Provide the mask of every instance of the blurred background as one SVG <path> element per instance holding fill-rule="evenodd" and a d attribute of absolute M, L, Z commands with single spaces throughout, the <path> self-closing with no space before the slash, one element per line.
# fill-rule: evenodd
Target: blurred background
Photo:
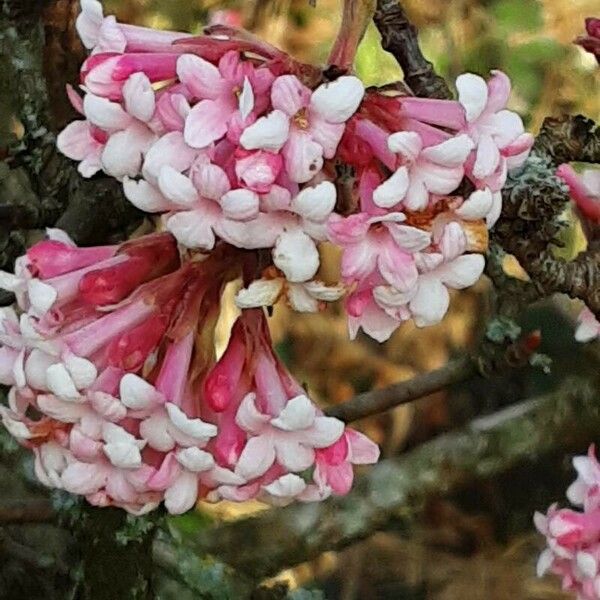
<path fill-rule="evenodd" d="M 563 501 L 565 488 L 574 477 L 568 456 L 549 456 L 489 480 L 469 485 L 453 498 L 431 498 L 423 519 L 408 535 L 391 521 L 385 530 L 341 553 L 328 553 L 318 560 L 283 573 L 279 579 L 294 586 L 317 590 L 330 600 L 365 600 L 562 599 L 557 581 L 535 579 L 535 562 L 543 541 L 533 530 L 531 517 L 535 509 L 545 510 L 552 501 Z M 407 0 L 403 3 L 420 33 L 424 53 L 450 82 L 465 70 L 485 75 L 493 68 L 507 72 L 514 84 L 510 107 L 519 112 L 535 134 L 545 116 L 582 113 L 597 120 L 600 116 L 599 72 L 594 59 L 570 43 L 584 29 L 584 18 L 600 12 L 599 0 Z M 315 316 L 290 315 L 285 307 L 276 308 L 271 324 L 278 351 L 297 378 L 324 404 L 342 402 L 363 391 L 391 384 L 444 365 L 448 360 L 469 350 L 480 337 L 490 305 L 490 283 L 484 279 L 475 288 L 455 295 L 447 318 L 438 326 L 419 331 L 408 323 L 382 346 L 365 337 L 348 342 L 345 319 L 339 306 Z M 530 369 L 489 380 L 478 379 L 357 424 L 380 444 L 384 456 L 394 456 L 442 432 L 456 428 L 472 419 L 553 389 L 568 376 L 599 372 L 600 348 L 579 346 L 573 339 L 574 320 L 581 306 L 560 299 L 530 308 L 519 320 L 524 331 L 542 330 L 542 351 L 553 358 L 551 373 Z M 120 21 L 198 33 L 209 20 L 217 18 L 244 25 L 306 62 L 324 63 L 339 25 L 340 0 L 318 0 L 314 9 L 304 0 L 104 0 L 105 11 L 115 13 Z M 391 57 L 380 49 L 378 33 L 371 25 L 358 53 L 356 69 L 367 85 L 378 85 L 401 79 L 401 72 Z M 254 504 L 237 507 L 222 503 L 216 507 L 200 505 L 198 515 L 182 517 L 173 525 L 200 535 L 204 519 L 233 519 L 265 508 Z M 583 240 L 576 222 L 567 215 L 571 222 L 560 253 L 567 258 L 582 249 Z M 335 279 L 335 250 L 326 248 L 325 274 Z M 506 265 L 511 276 L 523 276 L 517 264 Z M 232 308 L 224 317 L 224 331 L 234 316 Z"/>

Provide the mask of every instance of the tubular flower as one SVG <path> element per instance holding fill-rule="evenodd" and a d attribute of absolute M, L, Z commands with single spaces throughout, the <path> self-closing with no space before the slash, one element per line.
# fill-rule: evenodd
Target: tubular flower
<path fill-rule="evenodd" d="M 539 578 L 549 572 L 561 577 L 563 590 L 576 592 L 578 598 L 585 600 L 597 600 L 600 596 L 600 467 L 595 454 L 595 447 L 591 445 L 587 456 L 577 456 L 572 461 L 578 475 L 577 480 L 567 489 L 567 496 L 571 503 L 583 510 L 559 509 L 555 503 L 550 507 L 546 515 L 537 512 L 533 518 L 539 532 L 546 537 L 548 547 L 540 555 L 537 566 L 537 571 Z"/>
<path fill-rule="evenodd" d="M 96 0 L 83 0 L 76 27 L 90 54 L 81 68 L 79 92 L 69 86 L 68 97 L 82 118 L 68 125 L 58 137 L 58 150 L 78 163 L 81 175 L 92 178 L 99 170 L 121 182 L 126 198 L 141 211 L 154 214 L 162 232 L 110 246 L 79 248 L 62 232 L 53 230 L 16 262 L 14 273 L 0 272 L 0 287 L 16 294 L 16 307 L 0 311 L 0 383 L 12 388 L 0 414 L 6 429 L 35 455 L 35 472 L 42 483 L 81 495 L 97 506 L 115 505 L 139 515 L 163 503 L 174 514 L 191 509 L 198 499 L 243 501 L 253 497 L 277 504 L 320 500 L 350 491 L 355 465 L 376 462 L 378 446 L 337 420 L 324 415 L 274 354 L 263 309 L 282 300 L 298 312 L 315 312 L 344 297 L 351 337 L 360 329 L 382 343 L 407 319 L 421 327 L 440 322 L 449 307 L 449 290 L 472 286 L 482 273 L 488 230 L 501 214 L 501 190 L 508 170 L 524 161 L 532 143 L 518 116 L 505 108 L 511 86 L 506 76 L 496 71 L 488 83 L 471 73 L 458 78 L 459 101 L 430 100 L 367 89 L 356 75 L 305 65 L 219 16 L 199 37 L 117 23 Z M 214 362 L 214 332 L 225 284 L 241 284 L 234 300 L 242 311 L 223 357 Z M 339 279 L 324 282 L 321 256 L 324 243 L 335 244 L 342 254 Z"/>

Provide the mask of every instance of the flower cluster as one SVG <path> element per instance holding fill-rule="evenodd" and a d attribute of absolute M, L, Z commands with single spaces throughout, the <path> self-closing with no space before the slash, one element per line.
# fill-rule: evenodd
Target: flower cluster
<path fill-rule="evenodd" d="M 301 63 L 241 29 L 223 14 L 199 37 L 120 24 L 95 0 L 82 0 L 76 28 L 91 54 L 82 66 L 80 91 L 68 88 L 69 99 L 82 118 L 68 125 L 58 137 L 58 148 L 77 163 L 84 178 L 102 172 L 121 181 L 125 196 L 139 209 L 155 215 L 159 232 L 115 246 L 78 249 L 64 233 L 55 230 L 18 260 L 14 274 L 0 273 L 0 286 L 16 294 L 18 310 L 6 309 L 0 319 L 0 383 L 10 386 L 9 406 L 0 409 L 5 427 L 35 453 L 38 478 L 48 485 L 83 495 L 96 506 L 115 505 L 140 514 L 164 502 L 169 512 L 184 512 L 199 498 L 241 500 L 260 498 L 277 504 L 317 500 L 350 491 L 354 465 L 376 462 L 379 450 L 366 437 L 320 411 L 274 355 L 263 309 L 283 299 L 297 312 L 314 312 L 345 295 L 351 336 L 360 328 L 382 342 L 407 318 L 424 327 L 441 321 L 449 306 L 449 290 L 472 286 L 482 274 L 488 231 L 501 213 L 501 192 L 509 169 L 524 162 L 533 141 L 517 115 L 505 109 L 511 87 L 506 75 L 495 71 L 489 82 L 469 73 L 458 78 L 459 101 L 430 100 L 368 90 L 356 76 Z M 214 360 L 214 332 L 224 285 L 235 280 L 243 282 L 235 300 L 242 313 L 232 330 L 229 346 L 219 361 Z M 319 279 L 321 243 L 336 243 L 342 252 L 340 280 L 326 284 Z"/>
<path fill-rule="evenodd" d="M 263 311 L 246 311 L 233 329 L 230 345 L 221 360 L 212 368 L 211 340 L 200 340 L 200 322 L 205 329 L 218 314 L 218 301 L 224 283 L 238 275 L 238 257 L 215 254 L 204 261 L 181 262 L 174 238 L 169 233 L 157 233 L 117 246 L 78 248 L 61 232 L 51 230 L 49 239 L 32 247 L 18 263 L 15 275 L 3 274 L 2 285 L 17 294 L 20 316 L 11 308 L 0 313 L 0 384 L 11 386 L 8 407 L 0 407 L 3 423 L 13 436 L 34 451 L 36 475 L 44 484 L 85 496 L 93 505 L 115 505 L 137 514 L 153 509 L 162 501 L 172 514 L 191 509 L 198 498 L 242 500 L 257 497 L 275 502 L 318 500 L 349 491 L 353 476 L 352 465 L 377 461 L 377 446 L 336 419 L 323 416 L 277 359 L 272 351 Z"/>
<path fill-rule="evenodd" d="M 572 504 L 582 508 L 582 511 L 567 509 L 559 509 L 556 504 L 550 507 L 547 514 L 536 513 L 534 519 L 537 530 L 546 537 L 548 546 L 539 557 L 537 568 L 538 576 L 541 577 L 549 571 L 562 578 L 563 589 L 577 593 L 577 597 L 583 600 L 600 600 L 600 464 L 596 458 L 594 445 L 591 445 L 587 456 L 577 456 L 572 461 L 578 475 L 577 480 L 567 489 L 567 497 Z"/>
<path fill-rule="evenodd" d="M 413 318 L 417 326 L 434 325 L 443 318 L 449 306 L 449 289 L 460 289 L 471 285 L 479 279 L 484 267 L 483 257 L 479 254 L 487 245 L 487 227 L 493 226 L 501 212 L 501 192 L 509 168 L 519 166 L 528 155 L 533 139 L 524 129 L 520 117 L 505 108 L 510 92 L 510 82 L 504 73 L 495 72 L 489 82 L 469 73 L 457 78 L 458 101 L 368 95 L 359 112 L 351 119 L 339 151 L 344 160 L 355 167 L 359 178 L 359 210 L 348 216 L 332 215 L 328 223 L 330 239 L 343 248 L 342 273 L 344 283 L 353 287 L 347 303 L 351 332 L 354 336 L 359 327 L 379 341 L 386 340 L 402 321 Z M 463 186 L 468 195 L 456 191 L 465 178 L 468 183 Z"/>

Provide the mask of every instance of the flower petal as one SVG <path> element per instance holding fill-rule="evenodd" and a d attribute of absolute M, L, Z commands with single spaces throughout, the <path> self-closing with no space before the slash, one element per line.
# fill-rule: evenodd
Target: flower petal
<path fill-rule="evenodd" d="M 421 137 L 418 133 L 410 131 L 401 131 L 390 135 L 388 138 L 388 148 L 393 152 L 399 154 L 410 162 L 415 161 L 421 152 L 423 144 Z"/>
<path fill-rule="evenodd" d="M 486 82 L 480 77 L 471 73 L 466 73 L 459 76 L 456 81 L 456 85 L 459 96 L 459 101 L 465 109 L 467 121 L 472 122 L 478 119 L 484 110 L 488 101 L 488 88 Z"/>
<path fill-rule="evenodd" d="M 216 241 L 211 222 L 201 210 L 179 212 L 169 217 L 166 223 L 166 227 L 175 237 L 179 243 L 188 248 L 196 249 L 211 250 L 214 246 Z"/>
<path fill-rule="evenodd" d="M 334 81 L 323 84 L 316 89 L 311 96 L 310 105 L 317 113 L 327 121 L 331 123 L 343 123 L 349 120 L 351 116 L 355 113 L 363 99 L 365 92 L 364 86 L 359 78 L 352 76 L 342 76 Z"/>
<path fill-rule="evenodd" d="M 190 54 L 184 54 L 177 59 L 177 74 L 179 79 L 190 91 L 196 97 L 202 99 L 216 99 L 224 92 L 226 84 L 218 68 L 209 62 L 198 56 Z"/>
<path fill-rule="evenodd" d="M 412 299 L 409 305 L 416 325 L 419 327 L 434 325 L 440 322 L 447 312 L 449 305 L 449 295 L 445 286 L 435 276 L 422 276 L 419 280 L 417 292 Z"/>
<path fill-rule="evenodd" d="M 287 279 L 292 282 L 297 282 L 306 281 L 312 278 L 316 273 L 320 264 L 318 251 L 312 239 L 305 233 L 301 230 L 296 228 L 282 233 L 278 239 L 273 250 L 273 260 L 276 266 L 283 271 Z"/>
<path fill-rule="evenodd" d="M 306 187 L 291 201 L 291 210 L 303 217 L 310 220 L 321 222 L 325 221 L 334 210 L 337 196 L 335 185 L 331 182 L 325 181 L 313 187 Z"/>
<path fill-rule="evenodd" d="M 246 481 L 250 481 L 264 474 L 272 466 L 275 459 L 275 449 L 270 438 L 265 435 L 250 438 L 246 444 L 240 456 L 235 469 L 236 474 L 242 476 Z"/>
<path fill-rule="evenodd" d="M 439 144 L 425 148 L 422 152 L 422 156 L 428 160 L 440 165 L 452 167 L 462 166 L 473 148 L 474 144 L 470 137 L 466 134 L 462 134 L 451 138 Z"/>
<path fill-rule="evenodd" d="M 307 132 L 294 130 L 290 132 L 289 139 L 283 150 L 283 154 L 287 171 L 292 182 L 299 183 L 305 183 L 312 179 L 322 169 L 323 163 L 323 149 L 321 145 L 315 142 Z"/>
<path fill-rule="evenodd" d="M 227 132 L 227 127 L 231 112 L 228 108 L 218 101 L 212 100 L 203 100 L 192 108 L 186 119 L 184 130 L 184 138 L 186 143 L 193 148 L 201 149 L 222 138 Z"/>
<path fill-rule="evenodd" d="M 172 203 L 163 196 L 158 189 L 143 179 L 137 181 L 126 176 L 123 180 L 123 188 L 126 198 L 136 207 L 145 212 L 153 213 L 164 212 L 173 208 Z"/>
<path fill-rule="evenodd" d="M 308 428 L 312 426 L 316 417 L 316 408 L 306 395 L 300 395 L 290 400 L 279 414 L 279 416 L 271 421 L 272 425 L 280 429 L 287 431 L 294 431 Z"/>
<path fill-rule="evenodd" d="M 204 440 L 213 437 L 217 434 L 217 429 L 215 425 L 203 422 L 200 418 L 190 419 L 177 405 L 168 402 L 165 406 L 170 419 L 174 426 L 186 435 L 199 440 Z"/>
<path fill-rule="evenodd" d="M 460 256 L 451 262 L 444 265 L 438 270 L 441 280 L 448 286 L 454 289 L 462 289 L 473 285 L 482 275 L 485 264 L 485 260 L 483 256 L 478 254 L 469 254 Z"/>
<path fill-rule="evenodd" d="M 168 200 L 180 206 L 189 207 L 198 201 L 198 193 L 194 185 L 190 179 L 169 165 L 165 165 L 161 168 L 158 180 L 158 185 L 161 192 Z"/>
<path fill-rule="evenodd" d="M 239 291 L 236 295 L 235 302 L 238 307 L 243 309 L 274 305 L 277 301 L 282 290 L 283 284 L 282 279 L 278 278 L 269 280 L 265 279 L 254 280 L 248 287 Z"/>
<path fill-rule="evenodd" d="M 373 195 L 373 202 L 378 206 L 382 208 L 390 208 L 394 206 L 404 199 L 409 187 L 410 180 L 408 170 L 405 166 L 402 166 L 388 179 L 375 189 Z"/>
<path fill-rule="evenodd" d="M 126 110 L 129 114 L 143 122 L 147 122 L 151 120 L 154 114 L 156 104 L 155 99 L 155 94 L 150 81 L 144 73 L 139 72 L 131 75 L 125 83 L 123 87 L 123 96 Z"/>
<path fill-rule="evenodd" d="M 301 109 L 307 107 L 310 100 L 311 91 L 299 81 L 297 77 L 293 75 L 285 75 L 277 77 L 273 83 L 271 91 L 271 97 L 273 108 L 283 112 L 290 117 L 296 115 Z"/>
<path fill-rule="evenodd" d="M 486 187 L 482 190 L 476 190 L 467 198 L 459 208 L 454 211 L 458 216 L 466 220 L 478 220 L 486 217 L 491 210 L 493 205 L 493 195 L 490 189 Z"/>
<path fill-rule="evenodd" d="M 289 136 L 289 118 L 285 113 L 279 110 L 275 110 L 267 115 L 258 119 L 255 123 L 246 128 L 243 132 L 240 138 L 240 143 L 245 149 L 250 150 L 261 149 L 276 152 L 282 148 Z"/>
<path fill-rule="evenodd" d="M 220 202 L 224 215 L 228 218 L 240 221 L 247 221 L 257 217 L 259 210 L 259 197 L 255 192 L 245 189 L 236 189 L 228 192 L 223 195 Z"/>
<path fill-rule="evenodd" d="M 196 473 L 210 470 L 215 464 L 213 456 L 211 454 L 196 447 L 189 447 L 178 451 L 176 455 L 178 462 L 186 469 Z"/>
<path fill-rule="evenodd" d="M 197 477 L 194 473 L 187 471 L 183 471 L 177 478 L 173 484 L 166 490 L 164 503 L 167 510 L 170 514 L 182 514 L 193 508 L 198 498 L 198 481 Z"/>

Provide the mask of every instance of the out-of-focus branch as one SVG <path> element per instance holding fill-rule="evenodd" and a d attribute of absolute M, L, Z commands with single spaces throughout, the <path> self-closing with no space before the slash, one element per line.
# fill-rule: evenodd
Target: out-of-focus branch
<path fill-rule="evenodd" d="M 342 18 L 339 32 L 329 57 L 328 62 L 329 65 L 334 65 L 344 71 L 351 69 L 355 58 L 358 47 L 365 33 L 367 27 L 374 14 L 376 4 L 376 0 L 344 0 Z"/>
<path fill-rule="evenodd" d="M 436 74 L 432 64 L 423 55 L 419 45 L 416 27 L 411 24 L 399 0 L 378 0 L 374 18 L 375 23 L 382 37 L 382 47 L 392 54 L 403 70 L 405 81 L 415 94 L 419 96 L 433 98 L 451 98 L 452 94 L 447 84 L 443 78 Z"/>
<path fill-rule="evenodd" d="M 397 458 L 382 461 L 357 480 L 354 490 L 345 498 L 333 499 L 321 504 L 298 505 L 272 510 L 255 517 L 205 530 L 192 544 L 192 548 L 201 554 L 210 554 L 256 580 L 276 574 L 281 569 L 312 559 L 327 550 L 342 548 L 368 536 L 380 528 L 399 511 L 409 522 L 419 513 L 426 498 L 433 493 L 446 494 L 470 479 L 490 476 L 503 472 L 521 462 L 554 450 L 579 452 L 600 429 L 600 419 L 595 388 L 577 379 L 567 382 L 553 394 L 512 407 L 494 415 L 477 420 L 461 431 L 441 436 Z"/>

